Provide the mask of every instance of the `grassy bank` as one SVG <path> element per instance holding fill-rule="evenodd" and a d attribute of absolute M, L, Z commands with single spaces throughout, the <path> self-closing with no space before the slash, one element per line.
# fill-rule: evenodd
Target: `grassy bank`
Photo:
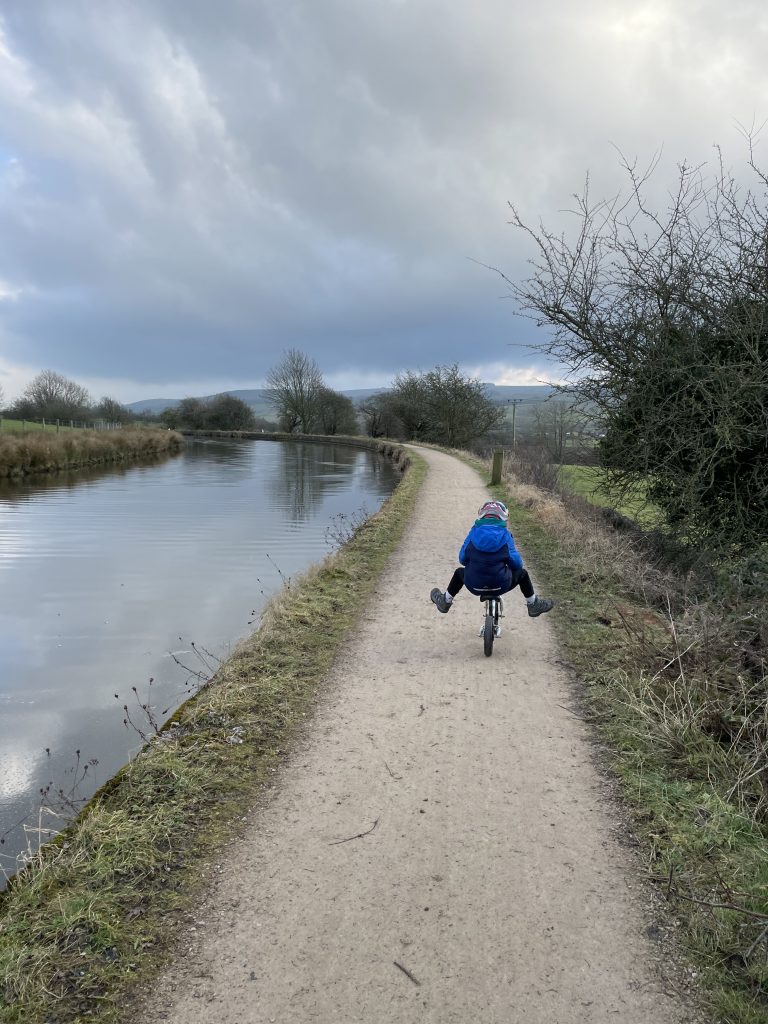
<path fill-rule="evenodd" d="M 69 422 L 61 424 L 31 420 L 19 420 L 2 416 L 0 419 L 0 433 L 20 433 L 35 432 L 58 433 L 84 429 L 80 426 L 70 426 Z"/>
<path fill-rule="evenodd" d="M 510 503 L 513 532 L 518 534 L 540 590 L 559 599 L 552 620 L 583 689 L 576 712 L 595 723 L 604 741 L 611 765 L 622 784 L 651 880 L 669 902 L 669 923 L 694 965 L 715 1019 L 723 1024 L 763 1024 L 768 1018 L 768 691 L 765 675 L 765 655 L 768 630 L 766 571 L 763 562 L 704 580 L 684 577 L 629 535 L 616 532 L 582 506 L 570 508 L 557 496 L 508 477 L 497 493 Z"/>
<path fill-rule="evenodd" d="M 425 472 L 425 463 L 416 456 L 393 495 L 344 548 L 270 603 L 259 631 L 241 645 L 208 685 L 173 716 L 170 725 L 156 735 L 149 721 L 142 722 L 151 740 L 142 753 L 99 793 L 59 842 L 44 846 L 32 867 L 0 899 L 0 1019 L 7 1024 L 54 1024 L 91 1019 L 108 1022 L 119 1019 L 120 1007 L 138 978 L 143 986 L 161 966 L 174 934 L 175 915 L 199 898 L 211 860 L 238 828 L 242 816 L 276 768 L 294 732 L 302 722 L 344 636 L 359 619 L 363 605 L 405 527 Z M 403 449 L 376 446 L 405 465 Z"/>
<path fill-rule="evenodd" d="M 17 435 L 7 434 L 0 435 L 0 478 L 11 478 L 110 463 L 122 462 L 149 456 L 178 452 L 184 445 L 183 437 L 172 430 L 126 429 L 100 432 L 92 431 L 71 431 L 59 434 L 44 432 Z"/>

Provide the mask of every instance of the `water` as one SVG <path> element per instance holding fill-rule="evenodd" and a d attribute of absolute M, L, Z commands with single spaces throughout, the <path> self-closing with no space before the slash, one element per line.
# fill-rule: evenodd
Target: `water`
<path fill-rule="evenodd" d="M 203 441 L 191 443 L 184 455 L 163 463 L 53 477 L 19 485 L 0 486 L 0 838 L 0 874 L 15 871 L 17 855 L 34 844 L 35 835 L 23 829 L 37 826 L 42 790 L 50 785 L 49 802 L 80 801 L 105 782 L 142 744 L 137 734 L 123 725 L 123 703 L 135 704 L 134 686 L 160 710 L 176 707 L 187 697 L 190 671 L 204 668 L 192 644 L 222 658 L 250 629 L 269 595 L 330 551 L 328 530 L 338 515 L 377 509 L 394 488 L 398 471 L 378 455 L 346 447 L 295 442 Z"/>

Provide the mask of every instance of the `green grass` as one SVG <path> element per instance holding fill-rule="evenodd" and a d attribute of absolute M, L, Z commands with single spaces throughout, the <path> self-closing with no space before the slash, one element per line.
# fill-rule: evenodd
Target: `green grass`
<path fill-rule="evenodd" d="M 44 426 L 41 422 L 29 420 L 20 420 L 0 417 L 0 433 L 14 433 L 37 432 L 43 431 L 51 433 L 66 432 L 74 430 L 79 431 L 85 429 L 81 427 L 70 427 L 69 424 L 62 424 L 58 429 L 56 423 L 47 422 Z"/>
<path fill-rule="evenodd" d="M 239 828 L 244 809 L 250 807 L 301 725 L 344 637 L 361 616 L 366 601 L 410 517 L 426 468 L 424 461 L 409 454 L 411 464 L 393 495 L 339 552 L 271 602 L 260 629 L 239 647 L 208 686 L 174 715 L 169 727 L 97 794 L 77 821 L 59 840 L 44 846 L 36 863 L 0 897 L 0 1020 L 5 1024 L 63 1024 L 94 1019 L 109 1024 L 120 1019 L 123 1004 L 137 982 L 144 989 L 169 955 L 177 912 L 194 906 L 204 888 L 206 867 Z M 370 445 L 403 461 L 403 450 L 383 442 Z M 231 743 L 235 726 L 240 743 Z"/>
<path fill-rule="evenodd" d="M 645 528 L 651 529 L 660 524 L 661 516 L 659 509 L 649 503 L 642 488 L 637 488 L 635 492 L 627 496 L 623 502 L 617 504 L 606 487 L 604 473 L 599 467 L 578 465 L 562 465 L 560 469 L 561 484 L 570 491 L 597 506 L 611 508 Z"/>
<path fill-rule="evenodd" d="M 716 687 L 732 687 L 738 697 L 738 665 L 717 665 L 717 676 L 678 677 L 677 667 L 666 673 L 659 669 L 675 653 L 676 643 L 664 618 L 641 598 L 608 557 L 581 556 L 575 543 L 567 541 L 560 517 L 549 520 L 539 507 L 516 503 L 508 485 L 493 490 L 510 504 L 512 525 L 542 590 L 559 600 L 552 621 L 582 689 L 583 712 L 598 728 L 615 774 L 620 779 L 651 878 L 670 899 L 670 912 L 680 924 L 677 934 L 696 970 L 714 1020 L 724 1024 L 766 1024 L 768 1013 L 768 830 L 732 794 L 736 772 L 743 768 L 733 744 L 723 746 L 712 735 L 710 715 L 723 712 L 713 696 Z"/>

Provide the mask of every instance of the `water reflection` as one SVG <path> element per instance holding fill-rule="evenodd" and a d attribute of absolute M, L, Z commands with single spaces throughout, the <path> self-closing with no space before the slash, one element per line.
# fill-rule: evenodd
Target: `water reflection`
<path fill-rule="evenodd" d="M 303 522 L 313 515 L 327 495 L 346 485 L 350 478 L 361 471 L 366 479 L 375 479 L 374 466 L 381 460 L 373 453 L 348 447 L 297 442 L 293 444 L 281 446 L 279 461 L 269 476 L 268 483 L 274 507 L 295 522 Z"/>
<path fill-rule="evenodd" d="M 123 727 L 122 703 L 135 684 L 142 691 L 152 676 L 157 707 L 175 707 L 184 697 L 187 674 L 169 654 L 191 649 L 190 640 L 224 657 L 283 578 L 296 574 L 327 553 L 326 528 L 338 513 L 377 508 L 395 484 L 396 470 L 373 454 L 339 446 L 257 441 L 206 441 L 193 442 L 181 457 L 159 464 L 123 467 L 0 488 L 0 836 L 25 814 L 35 816 L 39 790 L 50 782 L 67 789 L 83 761 L 95 760 L 79 792 L 87 796 L 108 779 L 142 741 Z M 17 829 L 0 848 L 0 863 L 10 864 L 24 842 Z"/>
<path fill-rule="evenodd" d="M 0 504 L 10 506 L 28 501 L 42 493 L 50 491 L 70 490 L 76 488 L 81 489 L 88 484 L 106 478 L 124 477 L 140 473 L 149 468 L 156 468 L 169 460 L 179 456 L 162 454 L 133 461 L 129 464 L 118 463 L 78 469 L 70 469 L 29 476 L 20 481 L 15 482 L 4 477 L 0 479 Z"/>

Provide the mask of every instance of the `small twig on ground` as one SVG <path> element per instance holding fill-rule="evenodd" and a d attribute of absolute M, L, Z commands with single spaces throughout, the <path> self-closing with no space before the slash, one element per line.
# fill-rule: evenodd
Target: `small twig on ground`
<path fill-rule="evenodd" d="M 374 822 L 370 829 L 347 838 L 331 842 L 329 845 L 337 845 L 365 837 L 373 832 L 377 826 L 380 819 L 378 817 Z"/>
<path fill-rule="evenodd" d="M 580 714 L 572 709 L 565 706 L 561 704 L 556 705 L 571 714 L 575 717 L 583 721 L 587 721 L 588 720 L 584 715 Z"/>
<path fill-rule="evenodd" d="M 679 667 L 681 681 L 685 685 L 686 680 L 682 660 L 683 654 L 686 654 L 691 648 L 692 644 L 685 651 L 681 653 L 677 631 L 675 626 L 674 617 L 671 610 L 671 601 L 667 593 L 666 598 L 668 614 L 674 642 L 676 657 Z"/>
<path fill-rule="evenodd" d="M 420 709 L 417 717 L 420 717 L 426 710 L 426 708 L 424 704 L 420 704 Z"/>
<path fill-rule="evenodd" d="M 749 959 L 755 950 L 768 935 L 768 925 L 766 925 L 754 941 L 750 946 L 745 955 L 745 959 Z"/>
<path fill-rule="evenodd" d="M 393 961 L 393 964 L 411 980 L 416 986 L 420 986 L 420 981 L 406 968 L 397 961 Z"/>
<path fill-rule="evenodd" d="M 722 909 L 740 913 L 759 920 L 768 922 L 768 914 L 750 910 L 735 904 L 709 901 L 703 900 L 684 894 L 674 889 L 671 893 L 671 898 L 676 898 L 712 909 Z M 662 881 L 669 884 L 669 876 L 649 875 L 650 879 L 656 881 Z M 670 891 L 668 887 L 668 896 L 670 896 Z"/>
<path fill-rule="evenodd" d="M 390 775 L 394 780 L 398 781 L 402 780 L 402 776 L 394 774 L 386 761 L 384 761 L 385 766 L 387 770 Z"/>

